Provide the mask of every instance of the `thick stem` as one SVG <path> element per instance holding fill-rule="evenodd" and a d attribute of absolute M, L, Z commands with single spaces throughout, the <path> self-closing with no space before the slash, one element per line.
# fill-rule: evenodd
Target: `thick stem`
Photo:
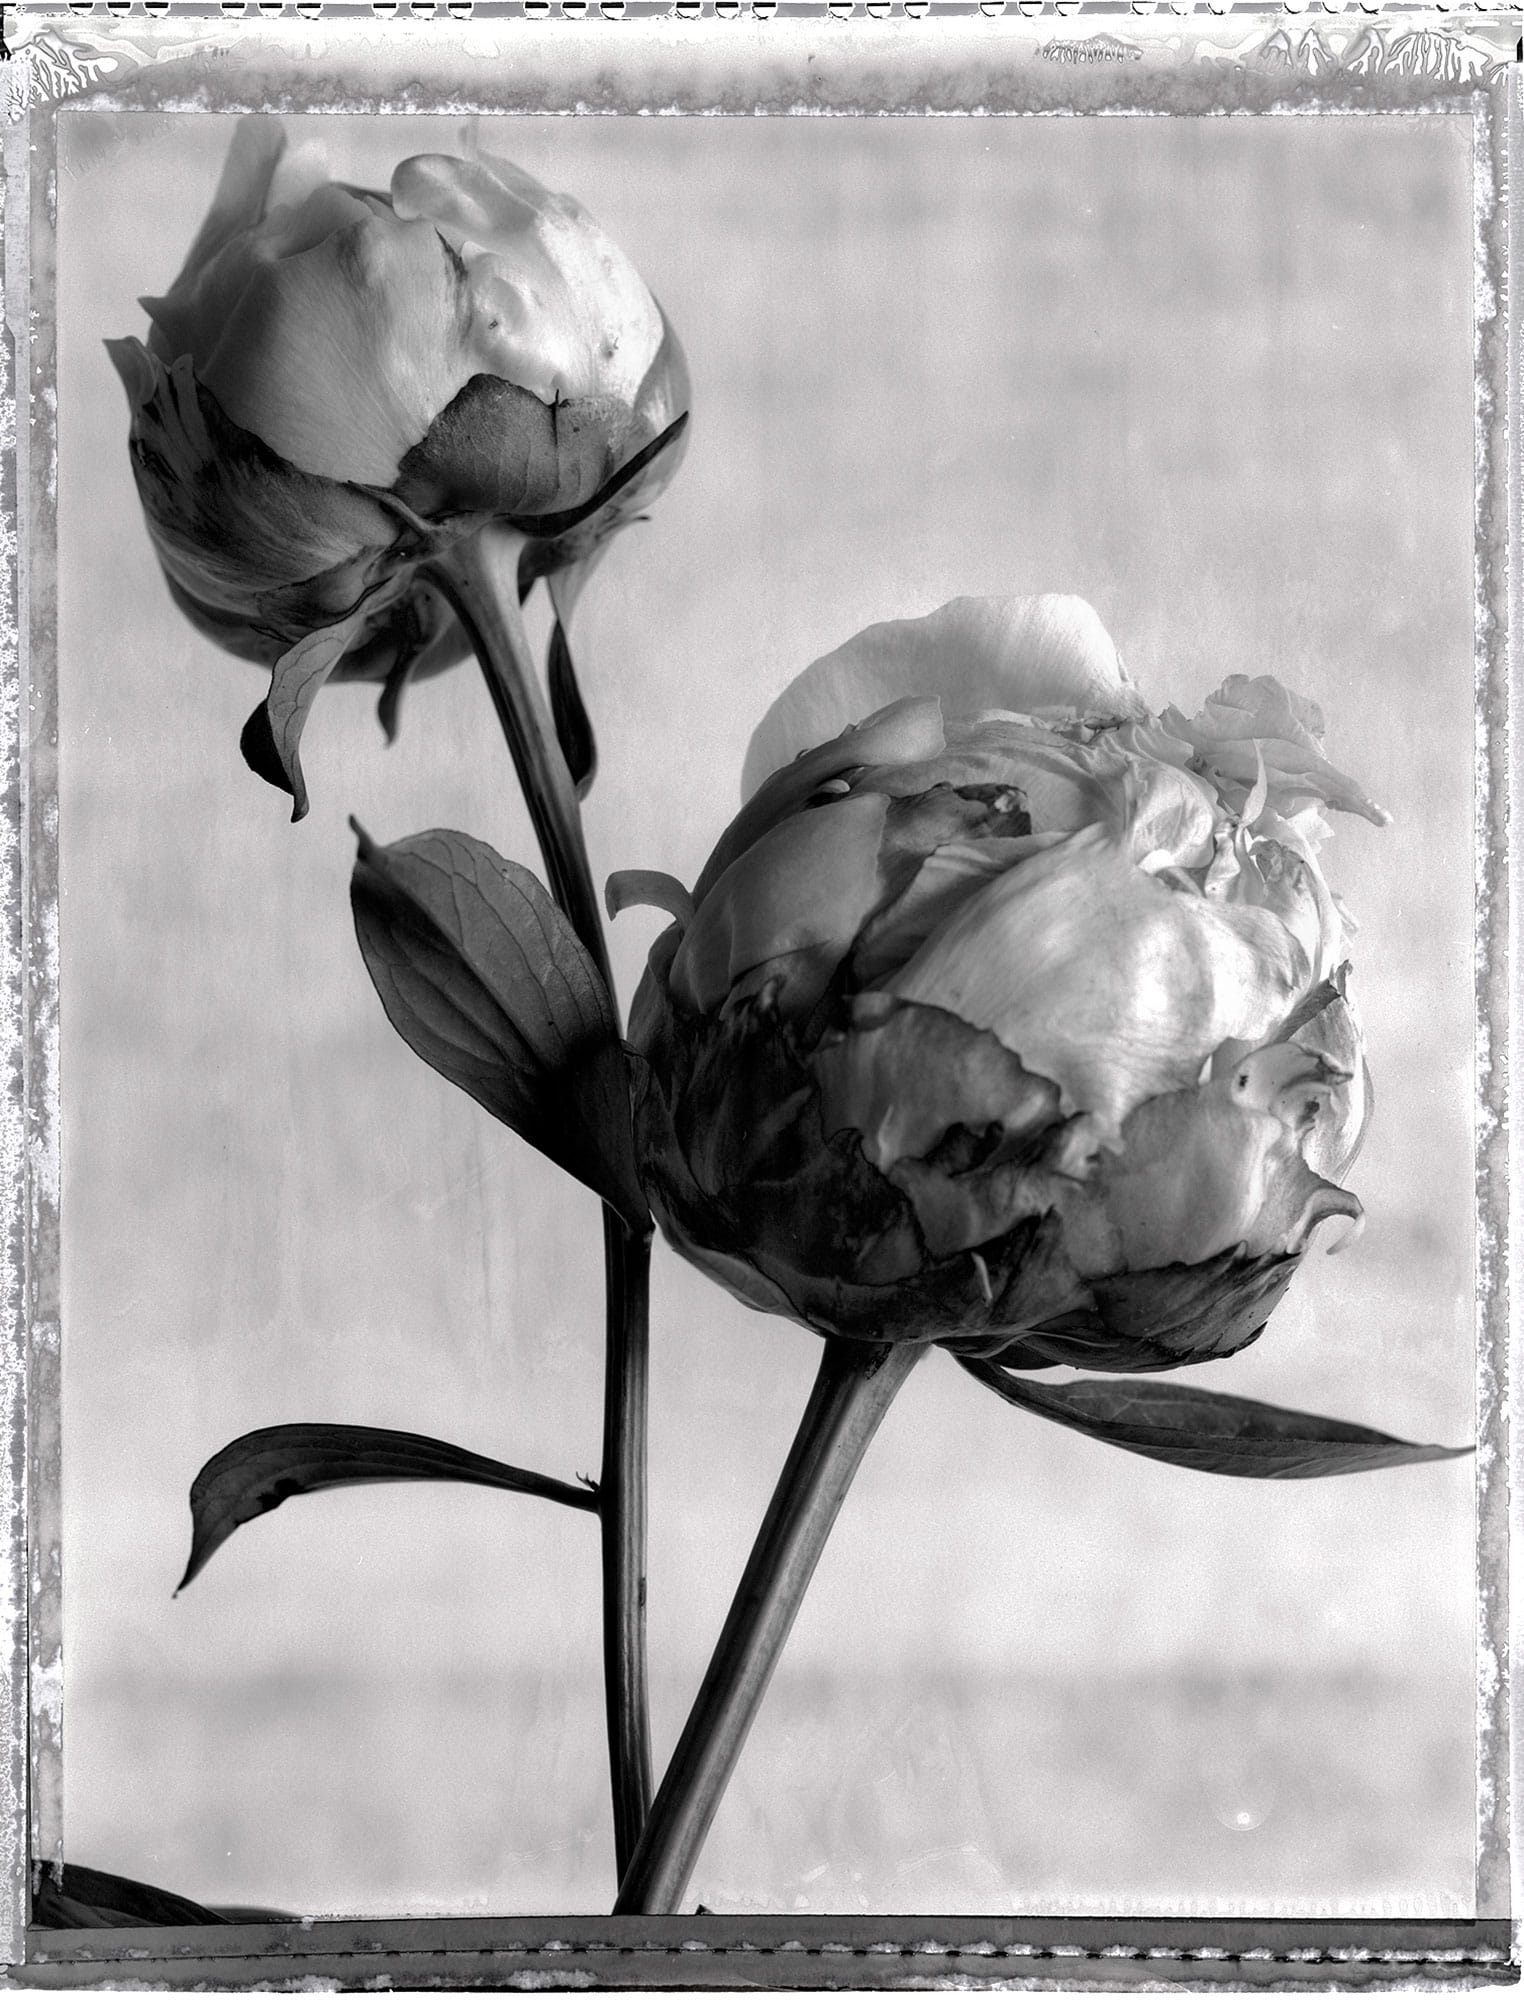
<path fill-rule="evenodd" d="M 650 1233 L 632 1231 L 606 1206 L 603 1211 L 606 1294 L 604 1426 L 599 1495 L 603 1573 L 603 1648 L 616 1865 L 623 1878 L 651 1800 L 651 1763 L 646 1660 L 646 1467 Z M 602 922 L 582 834 L 578 801 L 538 678 L 518 608 L 517 572 L 522 536 L 490 524 L 454 546 L 430 565 L 430 576 L 452 605 L 477 654 L 531 814 L 553 894 L 597 964 L 618 1013 Z"/>
<path fill-rule="evenodd" d="M 605 1207 L 606 1337 L 604 1420 L 600 1484 L 606 1713 L 615 1823 L 616 1870 L 621 1880 L 631 1861 L 650 1807 L 652 1787 L 646 1648 L 647 1427 L 650 1233 L 637 1235 Z"/>
<path fill-rule="evenodd" d="M 615 1913 L 671 1914 L 680 1900 L 839 1509 L 864 1454 L 896 1392 L 926 1349 L 918 1343 L 873 1344 L 833 1339 L 826 1340 L 817 1378 L 709 1667 L 621 1886 Z"/>
<path fill-rule="evenodd" d="M 545 863 L 552 892 L 598 966 L 614 997 L 598 899 L 593 887 L 575 790 L 555 735 L 547 701 L 540 685 L 518 607 L 517 568 L 523 537 L 495 522 L 477 530 L 431 562 L 428 573 L 456 612 L 476 654 L 511 753 Z"/>

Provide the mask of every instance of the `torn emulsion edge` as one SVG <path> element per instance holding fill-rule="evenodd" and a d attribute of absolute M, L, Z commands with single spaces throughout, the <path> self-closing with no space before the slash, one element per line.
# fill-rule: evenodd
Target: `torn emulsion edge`
<path fill-rule="evenodd" d="M 24 861 L 21 829 L 26 780 L 23 741 L 26 609 L 29 577 L 22 546 L 20 496 L 25 489 L 28 466 L 26 399 L 16 379 L 26 360 L 28 327 L 27 229 L 17 223 L 27 204 L 27 137 L 25 127 L 8 122 L 4 130 L 4 173 L 0 183 L 0 223 L 3 227 L 5 325 L 0 351 L 0 778 L 4 799 L 0 836 L 4 907 L 0 938 L 0 1048 L 6 1084 L 0 1107 L 0 1284 L 4 1300 L 4 1350 L 0 1373 L 0 1516 L 5 1523 L 6 1557 L 0 1587 L 5 1636 L 0 1648 L 0 1730 L 5 1731 L 0 1766 L 0 1951 L 7 1962 L 20 1956 L 26 1911 L 28 1632 L 27 1408 L 26 1367 L 28 1211 L 25 1164 Z"/>
<path fill-rule="evenodd" d="M 1476 442 L 1475 582 L 1476 1106 L 1477 1238 L 1476 1242 L 1478 1621 L 1477 1917 L 1507 1915 L 1510 1907 L 1510 1792 L 1508 1700 L 1509 1326 L 1511 1220 L 1509 1194 L 1510 915 L 1514 890 L 1509 867 L 1511 752 L 1509 660 L 1509 429 L 1500 383 L 1507 384 L 1510 238 L 1518 223 L 1508 210 L 1509 167 L 1519 100 L 1517 73 L 1506 105 L 1481 108 L 1474 129 L 1474 313 Z"/>
<path fill-rule="evenodd" d="M 7 1206 L 0 1258 L 10 1329 L 0 1394 L 0 1505 L 11 1525 L 11 1565 L 1 1586 L 10 1628 L 1 1677 L 8 1751 L 0 1766 L 0 1840 L 6 1884 L 0 1919 L 5 1960 L 21 1958 L 27 1836 L 38 1859 L 62 1858 L 62 1659 L 59 1490 L 57 886 L 54 277 L 57 115 L 53 103 L 13 109 L 4 129 L 6 347 L 0 397 L 0 759 L 5 773 L 5 925 L 0 964 L 7 1002 L 1 1030 L 10 1085 L 0 1120 L 0 1163 Z M 1476 535 L 1476 865 L 1478 1484 L 1478 1737 L 1477 1918 L 1505 1918 L 1510 1910 L 1509 1550 L 1509 1304 L 1519 1277 L 1519 1225 L 1507 1202 L 1510 1159 L 1524 1172 L 1524 1147 L 1509 1128 L 1505 1052 L 1524 1063 L 1524 1037 L 1510 1007 L 1524 907 L 1506 844 L 1524 822 L 1524 779 L 1513 753 L 1510 722 L 1524 644 L 1524 614 L 1508 531 L 1519 515 L 1524 354 L 1507 306 L 1524 269 L 1520 216 L 1506 199 L 1524 138 L 1524 79 L 1514 68 L 1501 102 L 1474 110 L 1477 488 Z M 121 34 L 125 59 L 116 78 L 87 68 L 78 86 L 121 108 L 169 108 L 204 86 L 230 31 L 222 24 L 89 26 L 89 49 L 100 55 Z M 224 42 L 149 84 L 140 66 L 160 35 Z M 262 98 L 258 56 L 246 70 L 241 63 L 218 74 L 206 108 L 232 110 Z M 612 87 L 585 39 L 578 59 L 604 97 Z M 31 413 L 17 374 L 30 343 Z M 307 66 L 270 43 L 292 77 Z M 575 98 L 579 79 L 568 64 L 560 91 Z M 1154 99 L 1168 99 L 1168 80 L 1153 71 Z M 728 83 L 697 66 L 719 99 Z M 334 84 L 324 78 L 323 109 L 336 109 Z M 534 94 L 526 72 L 516 77 L 513 95 Z M 1074 102 L 1095 100 L 1089 75 Z M 768 88 L 783 90 L 781 60 Z"/>
<path fill-rule="evenodd" d="M 1519 752 L 1519 729 L 1524 706 L 1524 595 L 1520 575 L 1519 524 L 1524 517 L 1524 332 L 1518 309 L 1524 290 L 1524 219 L 1517 180 L 1524 162 L 1524 69 L 1514 68 L 1500 119 L 1502 155 L 1493 168 L 1504 211 L 1501 232 L 1493 230 L 1505 285 L 1501 349 L 1490 361 L 1490 381 L 1502 383 L 1501 432 L 1492 469 L 1494 494 L 1488 550 L 1497 579 L 1492 597 L 1503 623 L 1503 660 L 1493 669 L 1508 733 L 1503 810 L 1515 846 L 1524 830 L 1524 759 Z M 1497 1578 L 1511 1584 L 1510 1551 L 1517 1551 L 1524 1531 L 1524 1426 L 1509 1426 L 1520 1374 L 1509 1341 L 1511 1313 L 1524 1293 L 1524 1208 L 1515 1200 L 1509 1209 L 1505 1274 L 1508 1292 L 1493 1329 L 1494 1348 L 1513 1372 L 1495 1383 L 1488 1441 L 1494 1445 L 1491 1483 L 1479 1499 L 1479 1557 L 1484 1549 Z M 1493 1775 L 1481 1774 L 1479 1814 L 1498 1773 L 1506 1774 L 1514 1801 L 1521 1796 L 1520 1737 L 1508 1646 L 1508 1605 L 1483 1593 L 1479 1659 L 1496 1658 L 1500 1666 L 1488 1709 L 1485 1690 L 1479 1688 L 1479 1768 L 1489 1743 L 1494 1747 Z M 1524 1878 L 1515 1844 L 1510 1860 L 1511 1800 L 1491 1828 L 1479 1822 L 1478 1911 L 1500 1897 L 1505 1910 L 1524 1910 Z M 1524 981 L 1524 868 L 1514 866 L 1507 881 L 1507 932 L 1496 953 L 1495 978 L 1516 1001 Z M 1506 1134 L 1505 1189 L 1524 1186 L 1524 1136 L 1515 1104 Z M 1506 1024 L 1509 1076 L 1524 1076 L 1524 1024 L 1516 1003 Z M 1478 550 L 1481 555 L 1483 521 L 1478 522 Z M 1501 1851 L 1489 1853 L 1489 1837 Z"/>

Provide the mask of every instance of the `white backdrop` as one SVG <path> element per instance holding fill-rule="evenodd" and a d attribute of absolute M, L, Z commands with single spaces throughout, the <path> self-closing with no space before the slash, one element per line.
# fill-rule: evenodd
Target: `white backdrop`
<path fill-rule="evenodd" d="M 130 483 L 123 398 L 101 339 L 144 329 L 136 295 L 166 286 L 214 187 L 228 120 L 66 113 L 59 185 L 67 1854 L 198 1897 L 324 1912 L 606 1909 L 611 1897 L 592 1518 L 476 1489 L 383 1488 L 297 1501 L 240 1533 L 178 1602 L 189 1479 L 234 1434 L 276 1421 L 330 1419 L 417 1429 L 564 1476 L 597 1469 L 601 1309 L 595 1204 L 416 1060 L 386 1026 L 347 915 L 351 811 L 380 839 L 453 824 L 528 862 L 535 852 L 479 678 L 464 667 L 409 694 L 399 744 L 384 749 L 368 689 L 326 691 L 305 740 L 313 816 L 298 828 L 236 750 L 261 677 L 192 634 L 169 605 Z M 691 880 L 729 815 L 749 729 L 791 674 L 864 624 L 965 594 L 1067 589 L 1093 599 L 1150 699 L 1193 707 L 1226 673 L 1272 671 L 1324 704 L 1332 754 L 1396 814 L 1389 831 L 1341 821 L 1328 872 L 1361 922 L 1355 977 L 1377 1083 L 1377 1122 L 1353 1177 L 1370 1222 L 1341 1257 L 1312 1256 L 1262 1342 L 1196 1381 L 1448 1443 L 1472 1435 L 1469 127 L 1429 118 L 514 120 L 477 137 L 583 201 L 635 258 L 683 336 L 695 380 L 691 450 L 676 486 L 611 555 L 579 610 L 578 656 L 605 755 L 586 814 L 595 871 L 645 865 Z M 845 1510 L 692 1887 L 711 1908 L 905 1911 L 1155 1909 L 1466 1914 L 1472 1893 L 1474 1583 L 1470 1462 L 1286 1487 L 1210 1479 L 1131 1458 L 1019 1415 L 934 1356 L 893 1409 Z M 650 1619 L 658 1757 L 674 1741 L 813 1375 L 814 1337 L 741 1308 L 661 1248 L 655 1270 Z M 380 184 L 405 152 L 461 149 L 458 121 L 313 119 L 346 177 Z M 615 927 L 626 1001 L 658 920 L 641 912 Z"/>

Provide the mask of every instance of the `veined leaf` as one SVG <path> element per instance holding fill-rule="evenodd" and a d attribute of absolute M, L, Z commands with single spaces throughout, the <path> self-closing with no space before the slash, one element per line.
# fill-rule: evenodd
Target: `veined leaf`
<path fill-rule="evenodd" d="M 565 918 L 532 873 L 465 835 L 440 829 L 379 848 L 356 826 L 360 847 L 351 888 L 357 935 L 368 969 L 393 1026 L 424 1060 L 600 1196 L 637 1230 L 649 1228 L 649 1216 L 636 1174 L 627 1076 L 610 1003 L 601 974 Z"/>
<path fill-rule="evenodd" d="M 1268 1479 L 1313 1478 L 1465 1456 L 1471 1449 L 1413 1443 L 1347 1422 L 1158 1380 L 1088 1378 L 1061 1384 L 1039 1384 L 1008 1372 L 995 1362 L 963 1358 L 960 1365 L 1010 1403 L 1100 1440 L 1176 1466 L 1231 1476 Z"/>
<path fill-rule="evenodd" d="M 268 694 L 249 716 L 239 742 L 244 759 L 255 773 L 293 797 L 292 821 L 302 819 L 310 808 L 299 753 L 300 739 L 315 698 L 337 666 L 368 613 L 368 600 L 363 602 L 337 623 L 305 635 L 275 662 Z"/>
<path fill-rule="evenodd" d="M 193 1481 L 190 1494 L 193 1535 L 188 1565 L 177 1589 L 183 1589 L 239 1527 L 297 1496 L 344 1486 L 409 1481 L 442 1481 L 474 1484 L 551 1499 L 580 1510 L 597 1511 L 596 1491 L 518 1468 L 426 1436 L 369 1427 L 322 1424 L 290 1424 L 261 1429 L 239 1437 L 206 1462 Z"/>

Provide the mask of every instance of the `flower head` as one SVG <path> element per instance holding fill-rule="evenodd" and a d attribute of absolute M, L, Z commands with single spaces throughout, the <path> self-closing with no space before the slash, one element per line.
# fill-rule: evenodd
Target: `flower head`
<path fill-rule="evenodd" d="M 873 627 L 800 675 L 759 726 L 746 767 L 747 800 L 687 900 L 666 894 L 679 919 L 655 944 L 631 1022 L 639 1064 L 637 1127 L 651 1204 L 676 1247 L 752 1303 L 848 1337 L 936 1340 L 1013 1364 L 1156 1368 L 1232 1351 L 1258 1332 L 1321 1221 L 1361 1211 L 1340 1180 L 1360 1142 L 1371 1102 L 1360 1031 L 1345 991 L 1349 926 L 1318 861 L 1326 806 L 1386 817 L 1322 757 L 1319 713 L 1270 678 L 1229 680 L 1196 718 L 1151 714 L 1092 609 L 1074 598 L 955 601 L 927 618 Z"/>
<path fill-rule="evenodd" d="M 487 520 L 505 521 L 527 536 L 523 583 L 552 574 L 562 613 L 608 536 L 667 484 L 680 454 L 653 448 L 686 410 L 688 383 L 681 349 L 639 273 L 585 211 L 505 160 L 421 155 L 402 161 L 384 194 L 332 179 L 316 148 L 287 153 L 279 121 L 252 117 L 239 125 L 211 208 L 169 292 L 146 300 L 150 337 L 108 343 L 129 395 L 133 467 L 151 533 L 175 600 L 201 631 L 237 654 L 273 665 L 321 633 L 326 674 L 399 681 L 449 664 L 467 649 L 458 623 L 426 576 L 426 562 Z"/>

